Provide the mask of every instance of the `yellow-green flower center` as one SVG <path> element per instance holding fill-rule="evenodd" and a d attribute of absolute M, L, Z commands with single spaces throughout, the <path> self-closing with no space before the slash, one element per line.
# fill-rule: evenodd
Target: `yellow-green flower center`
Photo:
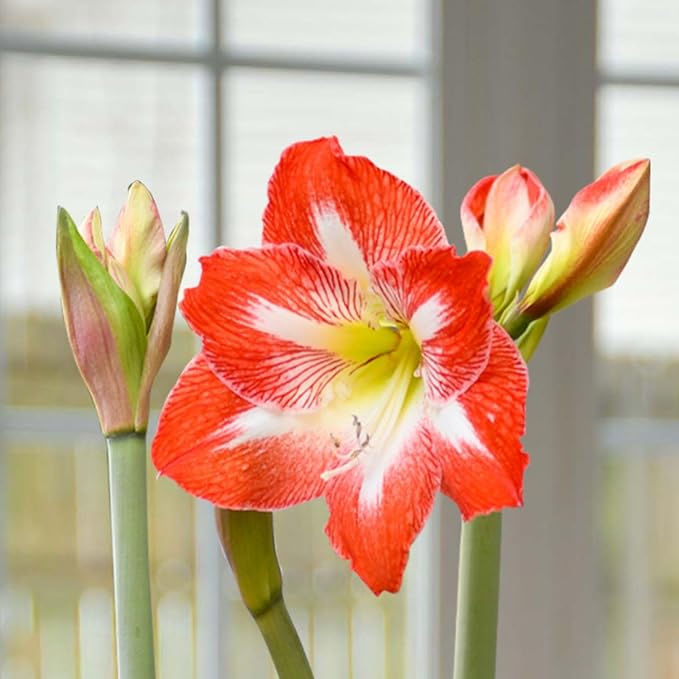
<path fill-rule="evenodd" d="M 421 350 L 410 328 L 392 320 L 382 313 L 381 317 L 372 317 L 369 322 L 347 325 L 342 345 L 337 347 L 338 353 L 352 360 L 354 365 L 332 382 L 331 400 L 328 404 L 329 425 L 332 432 L 329 443 L 342 463 L 322 475 L 325 480 L 343 473 L 365 461 L 388 451 L 402 429 L 403 420 L 412 406 L 422 398 L 423 388 L 420 374 Z"/>

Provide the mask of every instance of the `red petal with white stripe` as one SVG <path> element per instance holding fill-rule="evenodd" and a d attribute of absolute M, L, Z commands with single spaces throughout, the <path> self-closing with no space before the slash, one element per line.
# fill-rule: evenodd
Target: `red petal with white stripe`
<path fill-rule="evenodd" d="M 473 252 L 461 257 L 456 256 L 453 246 L 428 250 L 416 248 L 407 251 L 397 262 L 377 266 L 373 273 L 373 287 L 386 303 L 392 315 L 409 326 L 420 347 L 422 355 L 422 374 L 425 384 L 427 398 L 434 403 L 442 403 L 467 389 L 485 369 L 490 349 L 493 324 L 491 306 L 486 295 L 488 271 L 491 259 L 483 252 Z"/>
<path fill-rule="evenodd" d="M 341 344 L 343 328 L 361 318 L 364 300 L 356 281 L 348 281 L 336 270 L 296 245 L 241 251 L 221 249 L 201 259 L 203 270 L 199 286 L 186 291 L 181 308 L 192 329 L 203 339 L 203 352 L 213 369 L 234 392 L 255 404 L 296 410 L 313 409 L 321 403 L 325 387 L 351 362 L 329 348 Z"/>
<path fill-rule="evenodd" d="M 376 262 L 393 260 L 411 246 L 433 247 L 447 244 L 445 233 L 435 214 L 420 194 L 403 181 L 376 166 L 368 158 L 345 155 L 336 138 L 332 137 L 298 143 L 285 150 L 269 184 L 269 202 L 264 214 L 264 243 L 296 243 L 312 253 L 336 266 L 348 276 L 366 280 L 366 267 L 371 268 Z"/>
<path fill-rule="evenodd" d="M 286 415 L 254 406 L 235 395 L 214 375 L 203 355 L 198 355 L 185 369 L 169 396 L 162 412 L 152 447 L 152 460 L 160 474 L 170 477 L 188 492 L 220 506 L 238 509 L 268 510 L 286 507 L 318 497 L 326 486 L 320 474 L 337 463 L 332 444 L 327 435 L 299 422 L 296 416 Z"/>
<path fill-rule="evenodd" d="M 421 422 L 410 434 L 402 445 L 395 461 L 379 478 L 370 479 L 371 470 L 359 466 L 331 480 L 325 494 L 330 510 L 330 517 L 326 527 L 326 532 L 334 548 L 341 556 L 350 560 L 352 568 L 376 594 L 386 591 L 395 592 L 399 590 L 411 545 L 430 513 L 441 479 L 440 462 L 432 449 L 426 432 Z"/>
<path fill-rule="evenodd" d="M 525 401 L 528 384 L 527 369 L 513 342 L 499 326 L 495 326 L 488 365 L 479 378 L 463 395 L 441 406 L 436 413 L 431 413 L 433 445 L 443 460 L 443 476 L 442 491 L 456 502 L 465 520 L 505 508 L 522 506 L 523 475 L 529 459 L 523 450 L 520 440 L 525 428 Z"/>

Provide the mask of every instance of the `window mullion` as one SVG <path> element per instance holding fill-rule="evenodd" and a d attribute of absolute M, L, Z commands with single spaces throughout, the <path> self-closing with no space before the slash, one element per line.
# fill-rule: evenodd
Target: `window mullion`
<path fill-rule="evenodd" d="M 8 582 L 7 555 L 7 528 L 8 522 L 6 518 L 8 511 L 7 474 L 8 467 L 7 458 L 8 439 L 5 433 L 6 429 L 7 379 L 7 360 L 5 334 L 7 330 L 6 324 L 8 316 L 3 304 L 2 290 L 0 289 L 0 596 L 2 595 Z M 0 633 L 0 664 L 5 656 L 3 635 Z M 0 288 L 3 279 L 2 265 L 2 258 L 0 258 Z M 4 80 L 0 80 L 0 97 L 3 93 Z M 0 51 L 0 70 L 2 66 L 2 55 Z"/>
<path fill-rule="evenodd" d="M 225 65 L 221 57 L 221 0 L 201 0 L 202 23 L 200 39 L 206 54 L 200 79 L 201 94 L 199 116 L 200 146 L 202 174 L 199 184 L 203 193 L 202 198 L 208 206 L 207 242 L 210 249 L 218 247 L 223 241 L 224 204 L 223 189 L 223 157 L 224 119 L 222 81 Z M 219 679 L 225 666 L 224 612 L 225 602 L 222 585 L 224 564 L 215 534 L 214 507 L 208 503 L 196 499 L 194 528 L 195 542 L 195 587 L 196 629 L 201 631 L 195 638 L 196 676 L 207 679 Z"/>

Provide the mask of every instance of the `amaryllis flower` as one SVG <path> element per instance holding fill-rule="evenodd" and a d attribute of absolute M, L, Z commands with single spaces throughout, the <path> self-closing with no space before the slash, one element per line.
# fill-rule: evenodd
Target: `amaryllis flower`
<path fill-rule="evenodd" d="M 490 257 L 480 251 L 457 257 L 433 211 L 415 190 L 362 157 L 346 156 L 334 138 L 296 144 L 285 151 L 269 185 L 269 203 L 264 215 L 263 248 L 241 251 L 222 248 L 203 259 L 200 285 L 186 292 L 181 308 L 190 326 L 202 339 L 202 352 L 187 366 L 166 402 L 153 446 L 153 460 L 159 471 L 193 494 L 230 509 L 275 510 L 323 496 L 331 510 L 326 530 L 332 544 L 375 593 L 398 590 L 411 545 L 430 512 L 438 489 L 456 501 L 464 518 L 522 504 L 522 477 L 528 459 L 521 447 L 528 373 L 510 337 L 493 321 L 486 288 Z"/>

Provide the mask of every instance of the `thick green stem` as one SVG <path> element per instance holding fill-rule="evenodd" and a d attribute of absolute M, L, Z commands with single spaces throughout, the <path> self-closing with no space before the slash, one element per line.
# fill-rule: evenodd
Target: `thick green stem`
<path fill-rule="evenodd" d="M 502 514 L 498 512 L 463 523 L 460 550 L 454 670 L 454 679 L 494 679 L 495 674 L 499 589 Z"/>
<path fill-rule="evenodd" d="M 107 438 L 112 536 L 117 659 L 119 679 L 151 679 L 155 676 L 149 571 L 146 482 L 146 456 L 145 433 L 130 433 Z"/>
<path fill-rule="evenodd" d="M 271 607 L 254 617 L 267 646 L 280 679 L 301 679 L 305 677 L 313 677 L 312 672 L 295 628 L 282 597 L 272 603 Z"/>
<path fill-rule="evenodd" d="M 455 649 L 453 679 L 495 679 L 499 596 L 502 514 L 498 512 L 485 516 L 481 516 L 462 524 L 459 562 Z M 514 309 L 501 320 L 501 324 L 514 340 L 525 361 L 531 358 L 540 341 L 549 321 L 549 316 L 532 321 Z"/>
<path fill-rule="evenodd" d="M 258 626 L 267 646 L 280 679 L 313 679 L 312 672 L 301 642 L 286 608 L 283 597 L 281 573 L 275 550 L 273 531 L 273 520 L 271 512 L 239 511 L 216 508 L 216 519 L 220 540 L 239 587 L 243 600 Z"/>

